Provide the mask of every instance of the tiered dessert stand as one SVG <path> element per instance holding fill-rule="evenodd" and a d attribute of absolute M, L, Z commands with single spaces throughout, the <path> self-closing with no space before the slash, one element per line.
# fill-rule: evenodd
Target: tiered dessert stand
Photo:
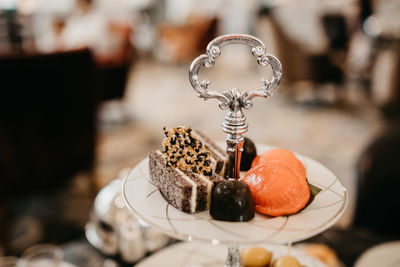
<path fill-rule="evenodd" d="M 140 163 L 130 171 L 123 183 L 122 194 L 125 203 L 128 209 L 155 228 L 175 238 L 187 241 L 197 240 L 210 243 L 214 245 L 225 243 L 228 247 L 228 255 L 224 266 L 241 266 L 239 251 L 239 245 L 262 244 L 284 244 L 304 240 L 324 231 L 330 227 L 340 218 L 344 211 L 348 201 L 347 192 L 335 175 L 325 167 L 313 159 L 296 154 L 306 167 L 308 182 L 322 189 L 308 206 L 300 212 L 291 216 L 272 217 L 256 214 L 254 218 L 247 222 L 229 222 L 213 220 L 207 211 L 191 214 L 179 211 L 166 202 L 159 192 L 158 188 L 151 183 L 147 158 Z M 249 35 L 234 34 L 221 36 L 211 41 L 207 47 L 207 53 L 200 56 L 194 60 L 190 68 L 189 77 L 191 83 L 198 96 L 207 100 L 213 98 L 219 99 L 219 108 L 229 110 L 222 124 L 222 129 L 227 135 L 226 141 L 230 164 L 229 178 L 240 179 L 240 160 L 244 139 L 241 135 L 246 132 L 248 126 L 242 108 L 248 109 L 252 107 L 252 99 L 257 96 L 266 97 L 271 96 L 273 91 L 279 84 L 282 75 L 281 64 L 275 57 L 266 53 L 265 45 L 258 39 Z M 214 65 L 215 59 L 221 52 L 220 48 L 229 44 L 242 44 L 250 46 L 252 54 L 257 57 L 258 64 L 272 67 L 272 80 L 262 79 L 263 88 L 247 93 L 235 88 L 228 92 L 222 93 L 208 90 L 209 81 L 198 82 L 198 73 L 201 67 L 210 67 Z M 257 151 L 261 153 L 271 148 L 265 145 L 257 145 Z"/>

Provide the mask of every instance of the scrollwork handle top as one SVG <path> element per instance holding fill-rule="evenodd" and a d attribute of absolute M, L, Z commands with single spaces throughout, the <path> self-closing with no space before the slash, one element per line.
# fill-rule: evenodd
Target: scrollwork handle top
<path fill-rule="evenodd" d="M 266 53 L 266 47 L 263 42 L 259 39 L 250 35 L 244 34 L 228 34 L 216 38 L 209 43 L 206 50 L 206 54 L 201 55 L 192 62 L 189 72 L 189 79 L 192 86 L 199 96 L 205 100 L 215 98 L 219 100 L 219 107 L 222 109 L 233 108 L 233 106 L 238 104 L 231 102 L 235 99 L 240 102 L 240 106 L 246 108 L 252 108 L 252 99 L 257 96 L 264 97 L 268 97 L 272 95 L 272 91 L 279 85 L 282 75 L 282 69 L 281 64 L 277 58 Z M 272 80 L 264 79 L 262 80 L 263 86 L 259 89 L 233 97 L 234 90 L 221 93 L 217 91 L 213 91 L 208 89 L 210 83 L 207 79 L 200 83 L 198 75 L 199 71 L 202 67 L 208 68 L 213 66 L 215 62 L 215 58 L 221 54 L 221 48 L 231 44 L 243 44 L 251 47 L 252 54 L 257 57 L 257 63 L 266 67 L 271 66 L 273 74 Z"/>
<path fill-rule="evenodd" d="M 221 48 L 227 45 L 234 44 L 238 44 L 247 45 L 252 47 L 252 54 L 258 57 L 260 57 L 265 54 L 266 48 L 262 41 L 255 37 L 250 35 L 244 34 L 226 34 L 228 35 L 223 35 L 216 38 L 211 41 L 208 45 L 206 50 L 208 55 L 213 58 L 217 57 L 220 53 L 220 48 Z"/>

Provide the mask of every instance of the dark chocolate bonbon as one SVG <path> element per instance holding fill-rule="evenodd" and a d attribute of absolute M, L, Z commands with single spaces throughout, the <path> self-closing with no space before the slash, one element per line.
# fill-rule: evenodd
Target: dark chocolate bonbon
<path fill-rule="evenodd" d="M 252 219 L 255 215 L 255 211 L 254 202 L 249 187 L 244 183 L 240 181 L 232 179 L 228 179 L 228 180 L 220 183 L 215 186 L 212 191 L 210 213 L 211 217 L 216 220 L 238 222 L 248 221 Z"/>
<path fill-rule="evenodd" d="M 244 142 L 243 151 L 241 157 L 241 163 L 240 170 L 243 171 L 248 171 L 251 167 L 252 162 L 257 155 L 257 151 L 254 143 L 249 138 L 245 137 L 244 138 Z"/>

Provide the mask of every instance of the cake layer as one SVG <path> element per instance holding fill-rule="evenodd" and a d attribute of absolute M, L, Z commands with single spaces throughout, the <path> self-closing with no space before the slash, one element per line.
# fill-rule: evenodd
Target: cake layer
<path fill-rule="evenodd" d="M 160 151 L 155 151 L 150 153 L 149 158 L 149 165 L 151 180 L 159 189 L 164 198 L 174 207 L 184 212 L 191 213 L 208 209 L 210 205 L 211 193 L 214 184 L 225 180 L 222 177 L 213 172 L 210 177 L 201 174 L 197 174 L 190 171 L 183 171 L 177 168 L 166 165 L 163 153 Z"/>

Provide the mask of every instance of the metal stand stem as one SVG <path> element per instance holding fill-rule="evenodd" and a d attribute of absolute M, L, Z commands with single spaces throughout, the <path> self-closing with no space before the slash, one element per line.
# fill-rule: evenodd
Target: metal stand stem
<path fill-rule="evenodd" d="M 248 126 L 247 122 L 241 107 L 240 99 L 241 93 L 238 89 L 234 88 L 232 91 L 232 98 L 230 103 L 230 111 L 226 115 L 224 120 L 222 124 L 222 128 L 225 133 L 227 133 L 226 141 L 227 145 L 227 151 L 229 158 L 228 178 L 240 179 L 240 168 L 241 154 L 243 150 L 244 140 L 243 134 L 247 132 Z"/>
<path fill-rule="evenodd" d="M 243 150 L 244 139 L 241 134 L 247 132 L 248 126 L 242 108 L 250 109 L 253 105 L 252 99 L 258 96 L 267 98 L 272 95 L 272 91 L 279 85 L 282 74 L 282 69 L 279 60 L 273 56 L 266 53 L 266 48 L 262 41 L 255 37 L 244 34 L 231 34 L 218 37 L 211 41 L 207 47 L 207 53 L 199 56 L 192 62 L 189 72 L 189 79 L 193 88 L 199 94 L 197 95 L 205 100 L 214 98 L 219 100 L 219 108 L 229 110 L 222 124 L 222 129 L 227 135 L 226 141 L 227 143 L 227 152 L 229 156 L 229 169 L 228 178 L 240 179 L 240 165 L 241 153 Z M 230 44 L 240 44 L 250 46 L 252 54 L 257 57 L 257 63 L 265 67 L 271 66 L 273 74 L 271 80 L 262 79 L 263 86 L 259 89 L 249 92 L 242 93 L 239 89 L 234 88 L 230 91 L 221 92 L 208 90 L 209 81 L 205 80 L 200 83 L 198 74 L 201 67 L 211 68 L 215 63 L 215 58 L 220 55 L 222 47 Z"/>
<path fill-rule="evenodd" d="M 214 98 L 219 100 L 219 106 L 222 110 L 229 109 L 222 124 L 222 129 L 227 135 L 226 140 L 229 159 L 229 167 L 228 178 L 240 179 L 240 168 L 241 154 L 243 150 L 244 140 L 242 134 L 247 132 L 248 126 L 242 108 L 250 109 L 253 105 L 252 99 L 257 96 L 266 98 L 272 95 L 274 89 L 279 85 L 282 75 L 282 68 L 279 60 L 275 57 L 266 53 L 266 48 L 262 41 L 253 36 L 242 34 L 228 34 L 216 38 L 208 44 L 206 54 L 201 55 L 192 62 L 189 72 L 189 79 L 192 86 L 200 98 L 206 100 Z M 211 68 L 215 63 L 215 58 L 221 54 L 220 48 L 230 44 L 239 44 L 251 46 L 251 52 L 257 59 L 257 63 L 265 67 L 270 66 L 273 74 L 271 80 L 266 79 L 262 79 L 263 86 L 259 89 L 242 93 L 239 89 L 234 88 L 230 91 L 222 92 L 207 90 L 210 83 L 207 79 L 199 83 L 199 71 L 201 67 Z M 238 244 L 230 244 L 228 248 L 228 256 L 224 267 L 241 267 L 239 248 Z"/>

